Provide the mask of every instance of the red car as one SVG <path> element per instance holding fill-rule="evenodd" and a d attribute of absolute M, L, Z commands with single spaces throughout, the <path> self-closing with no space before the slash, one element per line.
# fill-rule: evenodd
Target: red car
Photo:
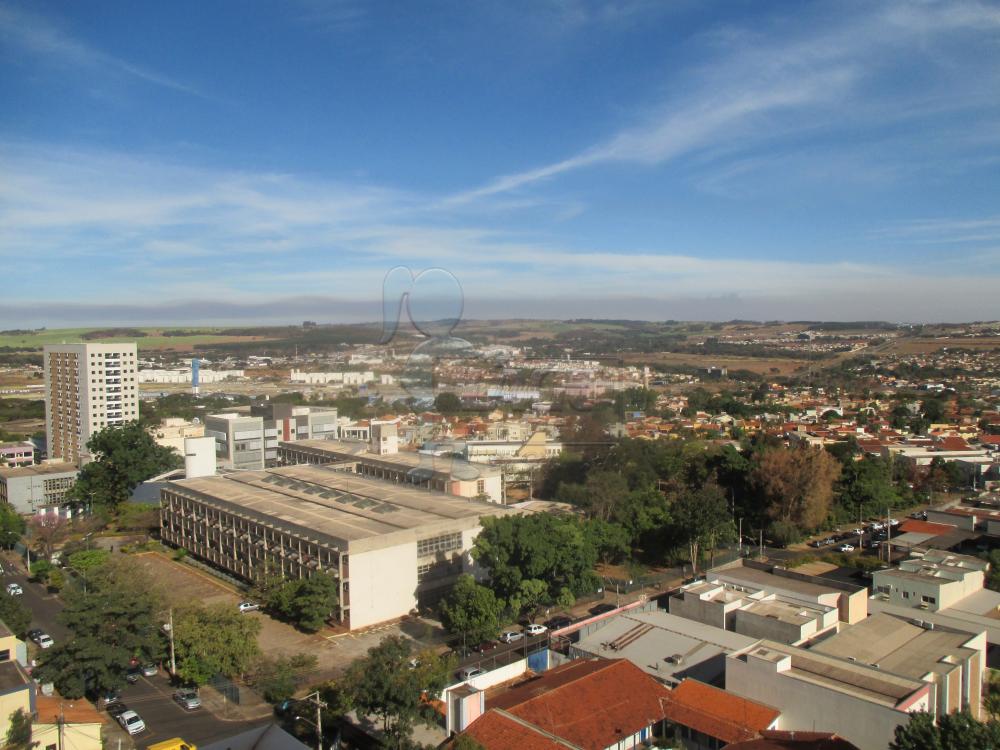
<path fill-rule="evenodd" d="M 489 641 L 485 641 L 475 646 L 473 650 L 479 653 L 485 653 L 493 650 L 498 647 L 498 642 L 490 640 Z"/>

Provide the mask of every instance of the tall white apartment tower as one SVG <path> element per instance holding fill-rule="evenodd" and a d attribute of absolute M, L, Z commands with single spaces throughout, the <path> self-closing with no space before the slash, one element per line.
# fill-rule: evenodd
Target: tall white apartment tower
<path fill-rule="evenodd" d="M 44 347 L 44 373 L 46 389 L 46 428 L 49 457 L 83 465 L 91 459 L 86 447 L 91 435 L 110 425 L 119 425 L 138 418 L 137 348 L 135 343 L 108 344 L 86 344 L 53 345 Z"/>

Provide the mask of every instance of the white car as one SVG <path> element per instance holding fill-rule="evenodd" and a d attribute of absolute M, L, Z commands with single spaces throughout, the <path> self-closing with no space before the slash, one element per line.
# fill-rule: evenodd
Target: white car
<path fill-rule="evenodd" d="M 486 673 L 485 671 L 477 667 L 471 667 L 461 670 L 457 675 L 463 680 L 468 680 Z"/>
<path fill-rule="evenodd" d="M 121 726 L 131 735 L 135 735 L 145 731 L 146 727 L 140 716 L 134 710 L 127 710 L 118 716 L 117 719 Z"/>
<path fill-rule="evenodd" d="M 519 632 L 515 631 L 507 631 L 502 633 L 499 639 L 501 643 L 512 643 L 519 640 L 523 639 L 523 634 Z"/>
<path fill-rule="evenodd" d="M 22 587 L 16 583 L 11 583 L 7 585 L 6 590 L 9 595 L 22 595 L 23 591 Z"/>
<path fill-rule="evenodd" d="M 530 624 L 524 628 L 524 633 L 529 636 L 535 636 L 540 635 L 547 632 L 548 628 L 544 625 L 538 624 Z"/>
<path fill-rule="evenodd" d="M 883 524 L 879 522 L 873 522 L 870 527 L 872 530 L 879 531 L 884 529 L 884 524 Z"/>
<path fill-rule="evenodd" d="M 241 613 L 245 613 L 260 610 L 260 605 L 257 603 L 249 601 L 244 601 L 239 603 L 238 608 Z"/>
<path fill-rule="evenodd" d="M 856 548 L 850 544 L 841 544 L 838 549 L 841 552 L 853 552 Z"/>
<path fill-rule="evenodd" d="M 34 639 L 38 646 L 42 649 L 47 649 L 54 645 L 53 639 L 47 634 L 41 633 Z"/>

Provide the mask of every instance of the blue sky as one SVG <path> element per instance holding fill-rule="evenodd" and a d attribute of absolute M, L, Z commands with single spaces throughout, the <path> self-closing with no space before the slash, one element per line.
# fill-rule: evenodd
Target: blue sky
<path fill-rule="evenodd" d="M 97 323 L 378 320 L 382 278 L 395 265 L 445 268 L 461 280 L 468 317 L 572 317 L 951 320 L 1000 319 L 1000 4 L 983 2 L 765 2 L 662 0 L 392 3 L 308 0 L 244 3 L 0 2 L 0 254 L 10 272 L 0 308 L 3 326 Z"/>

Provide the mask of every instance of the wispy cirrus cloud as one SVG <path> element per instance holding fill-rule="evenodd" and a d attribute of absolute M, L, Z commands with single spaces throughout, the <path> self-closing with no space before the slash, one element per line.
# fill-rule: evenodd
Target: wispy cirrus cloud
<path fill-rule="evenodd" d="M 865 88 L 886 69 L 915 64 L 914 52 L 921 62 L 948 67 L 954 63 L 933 44 L 953 42 L 970 33 L 986 39 L 1000 23 L 1000 9 L 977 2 L 932 2 L 896 2 L 833 20 L 819 32 L 791 33 L 784 27 L 769 34 L 734 28 L 718 29 L 704 37 L 719 48 L 716 58 L 688 72 L 690 83 L 658 105 L 643 121 L 625 127 L 610 137 L 561 160 L 495 178 L 478 187 L 456 193 L 445 200 L 448 205 L 460 205 L 527 187 L 571 172 L 603 164 L 628 163 L 652 167 L 690 154 L 713 149 L 739 154 L 779 136 L 794 137 L 850 127 L 863 120 L 880 125 L 996 103 L 982 101 L 983 90 L 1000 81 L 1000 66 L 985 60 L 976 79 L 956 87 L 954 77 L 943 87 L 928 79 L 915 89 L 897 85 L 898 92 L 873 105 Z"/>
<path fill-rule="evenodd" d="M 92 46 L 61 29 L 42 16 L 19 9 L 7 4 L 0 4 L 0 37 L 7 43 L 39 59 L 44 63 L 89 71 L 97 70 L 107 74 L 140 81 L 186 94 L 201 97 L 206 96 L 196 88 L 158 72 L 117 57 Z"/>

